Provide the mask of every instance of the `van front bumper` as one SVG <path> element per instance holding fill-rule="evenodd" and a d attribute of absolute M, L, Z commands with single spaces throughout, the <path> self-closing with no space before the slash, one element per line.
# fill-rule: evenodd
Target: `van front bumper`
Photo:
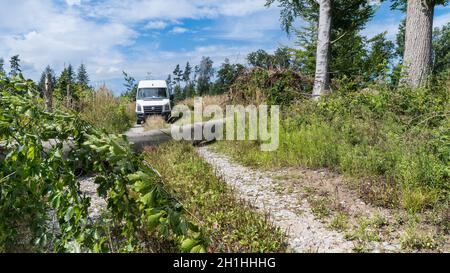
<path fill-rule="evenodd" d="M 166 118 L 166 119 L 170 116 L 171 112 L 169 111 L 165 112 L 145 113 L 136 113 L 136 115 L 138 122 L 142 122 L 146 120 L 149 116 L 162 116 Z"/>

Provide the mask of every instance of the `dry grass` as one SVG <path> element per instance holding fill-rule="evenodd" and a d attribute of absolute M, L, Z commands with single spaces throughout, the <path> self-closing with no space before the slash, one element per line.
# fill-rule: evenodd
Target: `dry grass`
<path fill-rule="evenodd" d="M 203 101 L 203 108 L 204 108 L 211 105 L 217 105 L 222 107 L 226 106 L 226 105 L 228 101 L 228 96 L 224 94 L 224 95 L 209 96 L 209 95 L 201 97 Z M 194 104 L 195 98 L 189 98 L 179 102 L 178 105 L 185 105 L 192 109 L 194 108 Z"/>
<path fill-rule="evenodd" d="M 80 114 L 81 114 L 82 118 L 89 122 L 98 128 L 104 129 L 111 133 L 122 133 L 131 127 L 135 120 L 134 104 L 129 102 L 122 98 L 118 98 L 113 95 L 111 91 L 104 86 L 103 86 L 90 96 L 83 98 L 80 104 L 82 106 Z"/>
<path fill-rule="evenodd" d="M 144 131 L 148 131 L 161 129 L 166 128 L 169 126 L 166 122 L 163 116 L 151 116 L 147 118 L 144 124 Z"/>
<path fill-rule="evenodd" d="M 224 109 L 228 103 L 229 100 L 227 95 L 223 94 L 225 95 L 221 95 L 209 96 L 209 95 L 201 97 L 202 99 L 202 103 L 203 111 L 206 107 L 210 106 L 217 105 Z M 176 125 L 181 126 L 188 124 L 192 124 L 195 122 L 194 113 L 192 113 L 191 118 L 183 117 L 175 123 Z M 195 98 L 189 98 L 184 100 L 177 103 L 177 105 L 184 105 L 188 107 L 189 109 L 193 110 L 194 108 Z M 224 117 L 216 117 L 212 118 L 208 117 L 201 117 L 202 122 L 203 121 L 208 121 L 212 119 L 222 118 Z"/>

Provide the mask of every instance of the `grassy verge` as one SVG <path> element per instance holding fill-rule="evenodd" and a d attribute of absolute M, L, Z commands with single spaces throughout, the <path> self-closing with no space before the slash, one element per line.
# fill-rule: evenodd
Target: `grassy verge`
<path fill-rule="evenodd" d="M 206 235 L 211 239 L 209 250 L 215 252 L 282 252 L 286 251 L 284 234 L 270 223 L 265 215 L 258 213 L 247 204 L 235 197 L 233 193 L 220 178 L 217 178 L 212 167 L 200 158 L 190 144 L 175 142 L 171 142 L 156 148 L 149 148 L 145 154 L 145 158 L 163 175 L 166 186 L 176 198 L 184 204 L 186 209 L 192 213 L 201 222 L 201 226 Z"/>
<path fill-rule="evenodd" d="M 450 171 L 449 167 L 450 157 L 450 126 L 448 89 L 439 89 L 399 90 L 395 91 L 385 90 L 345 94 L 336 94 L 317 103 L 306 101 L 299 102 L 283 109 L 280 130 L 280 146 L 277 151 L 268 153 L 260 151 L 260 145 L 256 142 L 219 142 L 215 147 L 220 151 L 230 155 L 238 161 L 248 166 L 267 168 L 293 166 L 304 166 L 314 168 L 329 168 L 353 178 L 363 198 L 376 205 L 394 208 L 403 208 L 412 213 L 424 212 L 428 209 L 438 207 L 445 213 L 448 209 L 448 201 L 450 197 Z"/>

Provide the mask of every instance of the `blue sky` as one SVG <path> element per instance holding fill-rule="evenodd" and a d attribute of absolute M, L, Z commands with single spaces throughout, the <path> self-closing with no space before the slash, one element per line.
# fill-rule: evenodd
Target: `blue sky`
<path fill-rule="evenodd" d="M 280 45 L 294 45 L 295 37 L 289 37 L 281 30 L 279 22 L 279 10 L 276 6 L 269 8 L 264 7 L 265 0 L 20 0 L 0 0 L 0 56 L 7 60 L 11 55 L 20 54 L 25 75 L 37 80 L 45 66 L 50 65 L 59 73 L 68 62 L 77 67 L 80 63 L 86 64 L 94 86 L 106 84 L 117 93 L 121 93 L 123 80 L 122 71 L 127 71 L 137 79 L 144 79 L 149 72 L 154 79 L 165 79 L 178 63 L 184 65 L 188 61 L 195 65 L 199 62 L 202 56 L 210 56 L 218 67 L 227 57 L 233 62 L 244 62 L 247 53 L 261 48 L 271 52 Z M 383 4 L 364 32 L 368 37 L 387 30 L 389 38 L 394 38 L 400 21 L 404 16 L 401 12 L 389 10 L 389 4 Z M 437 7 L 435 14 L 435 26 L 440 26 L 450 21 L 450 7 Z"/>

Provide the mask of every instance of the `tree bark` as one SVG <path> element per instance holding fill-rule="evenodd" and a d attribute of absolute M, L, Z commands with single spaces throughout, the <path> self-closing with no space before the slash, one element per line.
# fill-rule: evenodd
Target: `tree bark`
<path fill-rule="evenodd" d="M 402 81 L 402 83 L 414 88 L 421 86 L 425 83 L 431 70 L 432 52 L 432 34 L 433 26 L 434 6 L 433 1 L 423 0 L 407 0 L 407 13 L 405 33 L 404 69 L 403 73 L 405 77 Z"/>
<path fill-rule="evenodd" d="M 329 67 L 331 55 L 330 53 L 331 37 L 331 23 L 332 19 L 331 10 L 331 0 L 317 0 L 320 6 L 319 16 L 318 31 L 317 51 L 316 56 L 316 68 L 314 85 L 313 94 L 313 98 L 316 99 L 320 98 L 320 96 L 326 93 L 330 92 L 330 80 Z"/>
<path fill-rule="evenodd" d="M 50 73 L 48 73 L 45 78 L 45 83 L 44 96 L 46 111 L 51 112 L 52 110 L 52 109 L 53 89 L 51 77 L 52 77 Z"/>

